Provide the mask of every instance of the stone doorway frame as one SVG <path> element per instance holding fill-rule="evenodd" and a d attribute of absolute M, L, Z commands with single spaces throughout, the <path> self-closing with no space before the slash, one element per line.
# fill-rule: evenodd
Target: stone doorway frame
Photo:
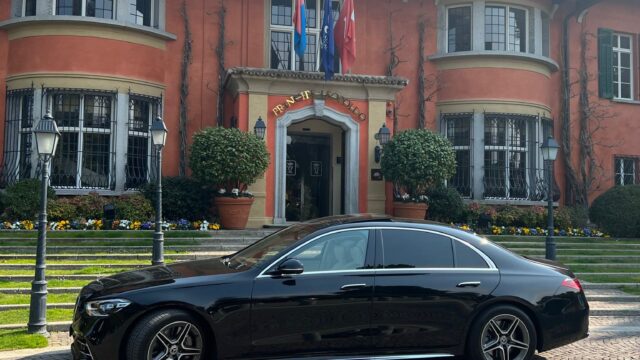
<path fill-rule="evenodd" d="M 325 106 L 325 101 L 321 99 L 314 99 L 313 105 L 297 110 L 289 111 L 276 120 L 276 127 L 275 144 L 276 148 L 275 157 L 275 169 L 274 224 L 286 224 L 285 210 L 286 202 L 285 198 L 286 186 L 286 148 L 287 130 L 289 125 L 311 119 L 317 119 L 326 121 L 341 128 L 345 131 L 345 139 L 344 158 L 345 164 L 344 201 L 346 214 L 359 213 L 359 207 L 359 147 L 360 132 L 359 124 L 348 115 Z"/>

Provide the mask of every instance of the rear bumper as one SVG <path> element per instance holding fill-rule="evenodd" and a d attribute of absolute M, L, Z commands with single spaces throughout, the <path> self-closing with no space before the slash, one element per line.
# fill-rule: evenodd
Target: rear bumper
<path fill-rule="evenodd" d="M 554 321 L 555 326 L 548 328 L 544 332 L 544 337 L 540 351 L 545 351 L 572 343 L 583 339 L 589 337 L 589 309 L 585 299 L 583 308 L 563 314 L 561 322 Z"/>

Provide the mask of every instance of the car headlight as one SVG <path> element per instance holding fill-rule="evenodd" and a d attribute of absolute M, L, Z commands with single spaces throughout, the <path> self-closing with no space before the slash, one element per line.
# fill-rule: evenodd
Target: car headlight
<path fill-rule="evenodd" d="M 95 317 L 105 317 L 115 313 L 126 307 L 132 303 L 125 299 L 109 299 L 105 300 L 92 301 L 85 303 L 85 310 L 87 315 Z"/>

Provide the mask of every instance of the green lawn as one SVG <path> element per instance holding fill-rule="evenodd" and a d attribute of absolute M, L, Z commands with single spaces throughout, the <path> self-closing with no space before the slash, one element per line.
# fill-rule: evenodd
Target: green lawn
<path fill-rule="evenodd" d="M 93 266 L 92 266 L 81 269 L 75 269 L 71 270 L 61 269 L 63 270 L 55 269 L 46 269 L 46 275 L 49 276 L 76 275 L 96 275 L 105 276 L 129 270 L 131 269 L 117 269 Z M 24 269 L 0 269 L 0 276 L 15 275 L 33 275 L 35 271 Z"/>
<path fill-rule="evenodd" d="M 47 339 L 43 335 L 37 334 L 29 334 L 24 330 L 0 330 L 0 351 L 3 351 L 19 349 L 40 348 L 46 347 L 48 343 Z"/>
<path fill-rule="evenodd" d="M 574 272 L 583 273 L 640 273 L 640 264 L 636 267 L 622 267 L 600 266 L 578 265 L 573 265 L 569 268 Z"/>
<path fill-rule="evenodd" d="M 563 255 L 607 255 L 630 256 L 636 256 L 640 257 L 640 250 L 633 250 L 619 249 L 619 251 L 612 251 L 609 249 L 587 249 L 583 250 L 567 249 L 558 249 L 558 254 L 560 258 Z M 513 249 L 513 251 L 519 254 L 524 255 L 544 255 L 544 248 L 533 250 L 523 250 Z"/>
<path fill-rule="evenodd" d="M 636 258 L 619 258 L 613 259 L 600 257 L 582 258 L 565 258 L 561 256 L 558 256 L 558 261 L 565 264 L 571 263 L 580 264 L 585 264 L 585 265 L 597 263 L 629 263 L 640 264 L 640 255 Z"/>
<path fill-rule="evenodd" d="M 627 244 L 640 244 L 640 239 L 628 238 L 599 238 L 577 237 L 554 237 L 554 240 L 558 243 L 583 243 L 587 244 L 592 243 L 604 243 Z M 503 235 L 501 236 L 491 235 L 486 237 L 493 241 L 500 243 L 501 242 L 536 242 L 545 243 L 545 236 L 519 236 Z"/>
<path fill-rule="evenodd" d="M 625 275 L 617 276 L 590 275 L 585 275 L 578 278 L 583 281 L 593 282 L 598 283 L 640 283 L 640 275 L 635 275 L 623 276 Z"/>
<path fill-rule="evenodd" d="M 623 286 L 622 285 L 621 290 L 629 294 L 636 295 L 640 295 L 640 286 Z"/>
<path fill-rule="evenodd" d="M 71 287 L 81 287 L 86 285 L 91 281 L 87 280 L 48 280 L 48 288 Z M 7 281 L 0 281 L 0 288 L 24 288 L 31 289 L 31 282 L 23 281 L 25 282 Z"/>
<path fill-rule="evenodd" d="M 150 265 L 151 260 L 145 261 L 146 260 L 126 259 L 97 259 L 77 260 L 73 259 L 57 260 L 51 260 L 47 259 L 47 265 L 65 264 L 94 265 L 132 265 L 130 266 L 139 265 Z M 35 259 L 0 259 L 0 264 L 15 264 L 28 265 L 35 264 Z M 169 259 L 165 259 L 165 263 L 170 263 L 175 262 L 175 260 Z"/>
<path fill-rule="evenodd" d="M 0 305 L 19 304 L 30 304 L 30 294 L 4 294 L 0 293 Z M 53 294 L 49 293 L 47 296 L 47 303 L 51 304 L 56 303 L 75 303 L 78 294 L 73 293 L 69 294 Z"/>
<path fill-rule="evenodd" d="M 147 246 L 152 247 L 152 239 L 125 239 L 103 240 L 77 239 L 47 239 L 47 245 L 50 246 Z M 29 238 L 23 239 L 4 239 L 0 238 L 0 246 L 36 246 L 38 240 Z M 202 243 L 202 241 L 191 239 L 169 239 L 165 241 L 165 246 L 188 245 L 198 245 Z"/>
<path fill-rule="evenodd" d="M 16 309 L 14 310 L 8 310 L 0 312 L 0 325 L 9 324 L 24 324 L 26 325 L 29 319 L 29 309 Z M 46 317 L 48 322 L 67 321 L 71 321 L 73 317 L 73 309 L 53 309 L 49 308 L 46 312 Z"/>

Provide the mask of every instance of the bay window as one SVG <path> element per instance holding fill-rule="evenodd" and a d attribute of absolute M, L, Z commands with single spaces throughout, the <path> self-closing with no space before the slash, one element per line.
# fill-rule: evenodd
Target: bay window
<path fill-rule="evenodd" d="M 55 13 L 57 15 L 64 15 L 83 16 L 109 19 L 113 19 L 113 12 L 114 8 L 113 4 L 113 0 L 56 0 Z"/>
<path fill-rule="evenodd" d="M 129 21 L 137 25 L 146 26 L 159 27 L 158 10 L 160 5 L 158 0 L 129 0 Z"/>
<path fill-rule="evenodd" d="M 138 95 L 130 95 L 129 100 L 129 109 L 128 134 L 127 151 L 125 171 L 126 178 L 125 185 L 125 190 L 132 189 L 137 189 L 148 182 L 154 172 L 149 172 L 155 167 L 155 163 L 150 155 L 155 153 L 151 150 L 153 145 L 150 136 L 150 125 L 154 118 L 158 116 L 158 110 L 161 99 Z"/>
<path fill-rule="evenodd" d="M 447 8 L 447 52 L 471 51 L 472 46 L 472 40 L 471 36 L 472 22 L 471 18 L 472 8 L 471 6 L 458 6 L 454 7 Z"/>
<path fill-rule="evenodd" d="M 472 193 L 471 189 L 472 183 L 471 148 L 471 124 L 473 117 L 473 113 L 462 113 L 460 114 L 449 114 L 443 115 L 443 120 L 446 136 L 452 145 L 455 152 L 456 162 L 456 174 L 448 182 L 448 186 L 454 188 L 464 197 L 471 197 Z"/>
<path fill-rule="evenodd" d="M 33 119 L 32 114 L 34 95 L 34 89 L 21 89 L 7 91 L 5 110 L 4 149 L 4 157 L 1 182 L 3 186 L 21 179 L 31 178 L 32 168 L 32 153 L 33 155 L 32 133 Z"/>
<path fill-rule="evenodd" d="M 77 188 L 112 189 L 113 147 L 112 139 L 113 125 L 114 94 L 108 93 L 92 93 L 53 91 L 50 97 L 53 117 L 57 122 L 61 135 L 57 153 L 52 162 L 51 186 L 62 188 Z"/>
<path fill-rule="evenodd" d="M 511 6 L 493 5 L 485 7 L 485 50 L 490 50 L 523 52 L 527 52 L 528 28 L 527 22 L 528 16 L 526 9 Z"/>
<path fill-rule="evenodd" d="M 23 8 L 22 9 L 22 16 L 35 16 L 36 14 L 36 0 L 24 0 L 22 4 Z"/>

